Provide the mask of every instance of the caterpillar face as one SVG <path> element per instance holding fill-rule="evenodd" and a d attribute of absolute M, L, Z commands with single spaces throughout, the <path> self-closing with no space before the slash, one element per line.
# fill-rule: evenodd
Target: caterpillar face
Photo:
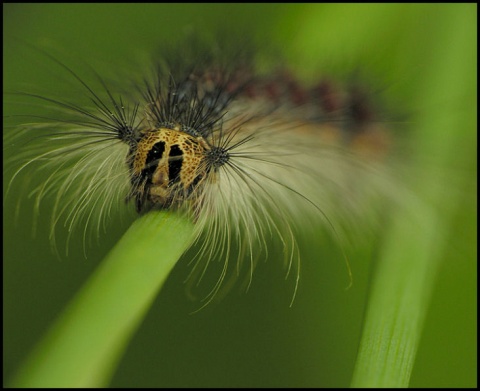
<path fill-rule="evenodd" d="M 132 169 L 132 184 L 135 189 L 137 210 L 141 210 L 147 203 L 155 207 L 166 208 L 178 206 L 200 187 L 210 170 L 211 165 L 208 164 L 208 158 L 211 148 L 202 136 L 193 136 L 180 130 L 179 125 L 173 129 L 163 128 L 147 131 L 137 144 L 136 150 L 131 151 Z"/>

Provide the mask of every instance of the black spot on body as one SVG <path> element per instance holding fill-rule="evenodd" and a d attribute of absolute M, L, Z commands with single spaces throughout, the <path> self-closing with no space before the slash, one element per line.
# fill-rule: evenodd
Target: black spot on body
<path fill-rule="evenodd" d="M 351 91 L 350 95 L 347 109 L 352 121 L 356 125 L 361 126 L 374 120 L 374 113 L 366 93 L 357 88 Z"/>
<path fill-rule="evenodd" d="M 227 163 L 230 158 L 228 151 L 220 147 L 213 147 L 207 152 L 206 157 L 208 163 L 208 167 L 212 167 L 216 170 L 220 167 Z"/>

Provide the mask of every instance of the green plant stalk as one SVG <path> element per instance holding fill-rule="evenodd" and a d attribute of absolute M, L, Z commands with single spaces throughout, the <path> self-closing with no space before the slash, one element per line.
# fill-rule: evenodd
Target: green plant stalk
<path fill-rule="evenodd" d="M 417 141 L 421 144 L 420 151 L 435 151 L 438 155 L 434 165 L 425 167 L 426 176 L 417 185 L 417 193 L 422 197 L 423 205 L 414 201 L 405 209 L 400 209 L 394 219 L 394 224 L 380 255 L 369 299 L 362 336 L 351 385 L 356 388 L 389 387 L 408 387 L 430 298 L 445 242 L 449 218 L 458 206 L 458 193 L 445 191 L 452 186 L 448 179 L 438 176 L 456 160 L 457 135 L 451 129 L 472 129 L 472 124 L 465 123 L 462 115 L 458 114 L 448 117 L 438 115 L 438 109 L 433 106 L 419 124 L 420 136 Z M 425 86 L 419 86 L 418 91 L 426 91 L 426 96 L 419 96 L 419 102 L 425 101 L 432 102 L 445 91 L 450 91 L 450 96 L 459 99 L 474 96 L 470 78 L 475 68 L 471 51 L 458 46 L 458 41 L 474 48 L 472 39 L 476 33 L 472 27 L 476 23 L 467 23 L 475 18 L 474 8 L 453 6 L 439 7 L 437 28 L 433 33 L 439 46 L 430 48 L 437 55 L 431 57 L 432 62 L 429 74 L 424 80 Z M 452 46 L 445 49 L 443 42 L 452 42 Z M 449 53 L 448 57 L 444 56 L 445 51 Z"/>
<path fill-rule="evenodd" d="M 422 328 L 438 266 L 438 241 L 442 236 L 435 213 L 430 213 L 424 208 L 418 208 L 417 213 L 412 212 L 396 218 L 393 228 L 389 235 L 389 239 L 383 248 L 374 278 L 374 284 L 370 293 L 362 337 L 352 382 L 352 387 L 358 388 L 385 387 L 408 387 L 409 381 L 421 335 Z"/>
<path fill-rule="evenodd" d="M 170 212 L 153 211 L 136 220 L 107 256 L 32 353 L 18 373 L 13 383 L 14 387 L 102 387 L 107 385 L 128 342 L 141 322 L 169 274 L 179 258 L 193 241 L 193 224 L 186 218 Z"/>

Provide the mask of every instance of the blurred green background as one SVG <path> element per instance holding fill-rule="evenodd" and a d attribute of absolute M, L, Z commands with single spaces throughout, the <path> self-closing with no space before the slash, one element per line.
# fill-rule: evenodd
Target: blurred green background
<path fill-rule="evenodd" d="M 58 47 L 104 72 L 110 66 L 119 68 L 155 50 L 159 42 L 189 30 L 205 32 L 218 27 L 252 31 L 265 46 L 280 47 L 294 67 L 307 78 L 320 70 L 350 69 L 360 63 L 388 84 L 385 94 L 390 104 L 410 113 L 411 137 L 416 157 L 438 167 L 439 186 L 432 187 L 430 197 L 446 219 L 446 243 L 438 243 L 441 261 L 411 381 L 411 387 L 476 387 L 476 375 L 476 257 L 476 151 L 476 5 L 394 5 L 182 4 L 4 4 L 4 89 L 17 90 L 39 85 L 47 92 L 56 72 L 31 60 L 21 42 Z M 284 281 L 284 271 L 275 259 L 259 266 L 248 294 L 231 293 L 222 301 L 194 315 L 189 314 L 194 307 L 185 297 L 183 282 L 189 267 L 180 261 L 128 348 L 111 385 L 121 387 L 347 387 L 350 383 L 359 341 L 372 266 L 382 240 L 372 238 L 348 253 L 354 278 L 353 288 L 345 290 L 348 279 L 339 247 L 312 234 L 310 238 L 300 238 L 305 248 L 300 286 L 293 308 L 288 307 L 293 284 Z M 129 225 L 129 218 L 113 222 L 105 235 L 83 255 L 81 240 L 73 243 L 69 256 L 59 260 L 52 254 L 47 236 L 49 202 L 42 208 L 36 238 L 31 238 L 31 201 L 23 202 L 19 222 L 14 226 L 15 195 L 4 202 L 4 378 L 8 381 L 23 359 Z M 7 96 L 4 109 L 7 116 L 15 100 Z M 65 240 L 60 232 L 58 242 Z"/>

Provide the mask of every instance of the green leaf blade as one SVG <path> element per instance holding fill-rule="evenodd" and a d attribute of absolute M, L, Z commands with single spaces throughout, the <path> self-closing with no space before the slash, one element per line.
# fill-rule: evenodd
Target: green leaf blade
<path fill-rule="evenodd" d="M 101 387 L 107 385 L 126 346 L 178 259 L 193 241 L 193 225 L 187 218 L 171 213 L 154 211 L 136 220 L 110 253 L 106 257 L 82 289 L 72 301 L 41 343 L 37 347 L 19 372 L 13 384 L 17 387 Z"/>

